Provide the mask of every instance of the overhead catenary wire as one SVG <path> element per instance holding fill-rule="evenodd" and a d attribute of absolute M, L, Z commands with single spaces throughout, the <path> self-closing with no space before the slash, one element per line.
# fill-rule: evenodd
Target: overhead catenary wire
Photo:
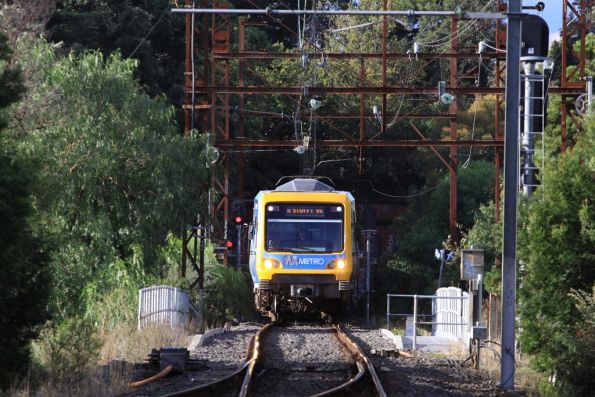
<path fill-rule="evenodd" d="M 444 45 L 449 42 L 454 35 L 461 35 L 471 28 L 476 26 L 481 21 L 477 18 L 469 20 L 469 23 L 462 28 L 455 32 L 450 33 L 446 36 L 439 38 L 433 41 L 423 42 L 417 42 L 421 45 L 427 47 L 439 47 Z M 489 0 L 486 4 L 481 10 L 482 13 L 489 8 L 495 0 Z M 439 42 L 441 44 L 435 44 Z"/>
<path fill-rule="evenodd" d="M 376 193 L 386 197 L 393 198 L 412 198 L 427 194 L 436 189 L 444 183 L 442 182 L 432 187 L 421 192 L 409 195 L 396 195 L 390 194 L 380 191 L 375 188 L 371 180 L 367 180 L 364 182 L 367 182 L 370 187 L 371 190 Z"/>
<path fill-rule="evenodd" d="M 484 41 L 480 41 L 480 45 L 482 44 L 487 47 L 493 50 L 500 52 L 506 52 L 506 50 L 497 48 L 488 44 Z"/>
<path fill-rule="evenodd" d="M 465 28 L 458 31 L 458 34 L 461 36 L 465 33 L 478 25 L 477 20 L 471 20 L 472 22 L 465 26 Z M 398 120 L 402 106 L 403 106 L 404 98 L 402 95 L 397 111 L 395 115 L 389 124 L 390 127 Z M 306 39 L 299 39 L 303 44 L 307 43 L 314 46 L 319 49 L 324 57 L 325 50 L 319 47 L 318 47 L 316 43 Z M 409 100 L 413 101 L 417 100 L 423 102 L 416 107 L 406 114 L 410 114 L 422 105 L 429 101 L 426 99 L 420 99 L 412 98 Z M 301 95 L 298 104 L 296 111 L 299 116 L 299 111 L 303 105 L 302 103 L 301 105 L 302 97 Z M 407 76 L 407 80 L 411 80 L 416 78 L 422 72 L 418 71 L 418 73 L 414 76 Z M 303 37 L 305 29 L 300 28 L 299 31 Z M 304 25 L 306 24 L 306 19 L 305 16 L 302 20 Z M 306 5 L 308 1 L 304 0 L 304 5 Z M 494 1 L 491 0 L 486 7 Z M 428 64 L 436 60 L 436 59 L 431 60 Z M 315 117 L 310 120 L 315 121 Z M 453 36 L 452 33 L 449 37 L 449 38 Z M 297 136 L 297 128 L 296 130 L 296 138 Z M 323 122 L 329 123 L 328 122 L 323 120 Z M 378 21 L 379 23 L 384 21 Z M 314 14 L 315 18 L 317 16 Z"/>
<path fill-rule="evenodd" d="M 151 27 L 144 37 L 140 40 L 138 44 L 130 54 L 127 58 L 127 59 L 132 57 L 152 32 L 159 23 L 167 11 L 169 11 L 169 7 L 165 9 L 164 9 L 161 14 L 157 20 Z M 194 8 L 194 4 L 193 2 L 193 6 Z"/>

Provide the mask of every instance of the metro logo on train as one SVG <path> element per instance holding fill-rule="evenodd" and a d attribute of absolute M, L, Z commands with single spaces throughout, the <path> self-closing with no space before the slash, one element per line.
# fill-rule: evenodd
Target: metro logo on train
<path fill-rule="evenodd" d="M 324 258 L 314 257 L 301 257 L 289 255 L 286 255 L 284 259 L 283 264 L 288 266 L 307 265 L 324 265 L 325 263 Z"/>

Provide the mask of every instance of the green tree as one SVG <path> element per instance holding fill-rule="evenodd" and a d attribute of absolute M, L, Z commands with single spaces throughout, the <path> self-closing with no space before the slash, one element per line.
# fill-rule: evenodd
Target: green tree
<path fill-rule="evenodd" d="M 99 291 L 106 291 L 117 277 L 118 261 L 141 263 L 140 270 L 147 275 L 161 276 L 167 271 L 156 259 L 159 246 L 165 243 L 166 234 L 196 219 L 208 186 L 203 143 L 198 137 L 182 138 L 172 120 L 173 109 L 167 106 L 162 98 L 153 99 L 143 93 L 133 76 L 136 60 L 124 60 L 117 54 L 106 57 L 97 52 L 59 57 L 54 48 L 43 40 L 21 43 L 19 57 L 32 85 L 25 101 L 13 113 L 11 136 L 22 157 L 31 157 L 38 160 L 42 181 L 36 186 L 35 197 L 39 211 L 39 224 L 60 248 L 53 254 L 52 265 L 57 284 L 53 296 L 54 307 L 64 316 L 83 312 L 85 307 L 85 286 L 92 282 Z M 114 272 L 104 271 L 112 267 Z"/>
<path fill-rule="evenodd" d="M 11 379 L 25 369 L 29 360 L 29 341 L 35 337 L 35 326 L 47 318 L 46 308 L 50 286 L 50 279 L 48 271 L 48 257 L 45 244 L 37 229 L 30 224 L 31 216 L 33 211 L 30 194 L 33 177 L 32 168 L 9 151 L 9 147 L 0 134 L 0 274 L 0 340 L 0 390 L 8 385 Z M 24 90 L 19 69 L 9 67 L 11 52 L 7 45 L 7 37 L 0 32 L 0 133 L 3 133 L 5 107 L 19 100 Z"/>
<path fill-rule="evenodd" d="M 396 228 L 399 232 L 396 245 L 397 249 L 395 255 L 388 263 L 388 268 L 381 271 L 379 290 L 390 292 L 398 291 L 416 293 L 423 291 L 430 293 L 435 289 L 439 273 L 439 264 L 434 255 L 434 250 L 441 247 L 446 239 L 449 231 L 448 208 L 448 180 L 445 176 L 440 184 L 431 187 L 428 195 L 423 194 L 413 199 L 406 213 L 396 219 Z M 468 167 L 459 169 L 458 187 L 459 191 L 458 209 L 460 213 L 461 227 L 464 233 L 471 227 L 475 218 L 480 213 L 480 205 L 488 202 L 493 195 L 493 188 L 492 184 L 494 171 L 492 164 L 482 161 L 470 162 Z M 458 285 L 458 268 L 454 266 L 446 266 L 443 285 Z"/>
<path fill-rule="evenodd" d="M 595 381 L 592 375 L 593 355 L 581 345 L 583 341 L 576 332 L 579 318 L 576 306 L 569 296 L 573 289 L 590 293 L 595 283 L 595 253 L 593 249 L 595 241 L 595 208 L 593 204 L 595 193 L 594 173 L 595 169 L 595 118 L 587 121 L 585 132 L 578 139 L 575 147 L 559 157 L 548 160 L 544 172 L 545 184 L 536 192 L 528 210 L 527 226 L 519 231 L 519 256 L 526 265 L 520 290 L 521 318 L 522 330 L 521 339 L 525 351 L 534 354 L 534 364 L 541 371 L 555 373 L 558 381 L 556 392 L 561 395 L 589 395 L 595 387 Z"/>
<path fill-rule="evenodd" d="M 78 53 L 91 50 L 100 50 L 106 57 L 115 52 L 139 61 L 135 73 L 141 84 L 151 96 L 165 94 L 180 110 L 183 97 L 183 72 L 185 52 L 184 37 L 184 17 L 170 12 L 172 4 L 169 0 L 94 1 L 62 1 L 55 14 L 48 24 L 48 39 L 53 42 L 64 42 L 66 51 L 74 51 Z M 198 23 L 202 23 L 202 18 L 197 18 Z"/>

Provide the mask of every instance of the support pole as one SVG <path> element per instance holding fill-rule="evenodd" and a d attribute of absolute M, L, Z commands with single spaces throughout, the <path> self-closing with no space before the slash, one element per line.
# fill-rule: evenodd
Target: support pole
<path fill-rule="evenodd" d="M 586 78 L 587 98 L 587 113 L 589 114 L 591 113 L 591 109 L 593 98 L 593 76 L 587 76 Z"/>
<path fill-rule="evenodd" d="M 412 350 L 415 351 L 417 346 L 416 340 L 417 332 L 417 322 L 418 302 L 418 297 L 416 293 L 414 296 L 413 318 L 413 345 Z"/>
<path fill-rule="evenodd" d="M 237 232 L 237 236 L 236 265 L 236 270 L 239 271 L 241 270 L 241 261 L 242 245 L 241 243 L 242 225 L 240 224 L 236 226 Z"/>
<path fill-rule="evenodd" d="M 516 302 L 516 238 L 517 216 L 517 197 L 519 166 L 518 144 L 519 126 L 520 76 L 521 7 L 521 0 L 509 0 L 508 5 L 507 53 L 506 69 L 507 71 L 506 88 L 505 131 L 504 198 L 503 227 L 502 293 L 502 335 L 501 358 L 501 388 L 508 390 L 514 390 L 515 358 L 515 324 Z"/>
<path fill-rule="evenodd" d="M 205 228 L 200 225 L 197 233 L 200 240 L 199 268 L 198 297 L 198 309 L 199 313 L 198 324 L 199 330 L 203 330 L 204 324 L 204 279 L 205 257 L 205 241 L 206 237 Z"/>
<path fill-rule="evenodd" d="M 439 276 L 437 288 L 438 290 L 441 286 L 442 279 L 443 275 L 444 265 L 445 260 L 444 258 L 445 252 L 443 251 L 441 251 L 440 264 Z"/>
<path fill-rule="evenodd" d="M 386 329 L 390 331 L 390 297 L 388 293 L 387 296 L 387 310 L 386 314 L 387 320 L 387 325 Z"/>
<path fill-rule="evenodd" d="M 370 325 L 370 305 L 371 283 L 371 255 L 370 251 L 371 247 L 371 233 L 367 231 L 365 235 L 366 241 L 366 324 Z"/>

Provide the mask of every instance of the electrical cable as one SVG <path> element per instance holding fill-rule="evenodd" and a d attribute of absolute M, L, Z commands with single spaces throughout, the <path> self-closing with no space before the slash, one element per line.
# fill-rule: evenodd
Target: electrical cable
<path fill-rule="evenodd" d="M 505 52 L 507 51 L 503 49 L 499 49 L 488 44 L 484 41 L 481 41 L 485 46 L 496 51 L 501 52 Z"/>
<path fill-rule="evenodd" d="M 461 35 L 475 25 L 479 24 L 480 20 L 478 18 L 474 18 L 469 20 L 470 23 L 456 32 L 453 32 L 446 36 L 432 41 L 426 42 L 417 42 L 421 45 L 427 47 L 438 47 L 443 45 L 450 41 L 452 37 L 456 34 Z M 490 0 L 479 12 L 483 12 L 489 8 L 495 0 Z M 440 44 L 435 44 L 435 43 L 443 42 Z"/>
<path fill-rule="evenodd" d="M 474 115 L 473 119 L 471 137 L 471 141 L 473 141 L 474 137 L 477 113 L 477 108 L 478 106 L 476 104 L 474 111 Z M 478 67 L 478 72 L 477 76 L 476 87 L 480 87 L 481 68 L 482 62 L 481 55 L 480 57 Z M 468 166 L 471 159 L 473 146 L 469 146 L 469 154 L 467 159 L 463 165 L 462 168 L 466 169 Z"/>
<path fill-rule="evenodd" d="M 384 19 L 381 19 L 374 21 L 356 25 L 349 26 L 342 28 L 336 29 L 332 29 L 326 30 L 331 33 L 336 33 L 353 29 L 361 28 L 378 24 L 384 22 Z M 398 19 L 393 17 L 389 17 L 386 21 L 393 21 L 398 23 L 405 27 L 408 27 L 408 25 L 402 21 Z"/>
<path fill-rule="evenodd" d="M 443 182 L 440 183 L 424 191 L 420 192 L 410 195 L 393 195 L 383 192 L 380 191 L 376 189 L 370 180 L 365 180 L 369 185 L 372 191 L 383 196 L 393 198 L 412 198 L 420 196 L 428 193 L 434 190 L 443 184 Z"/>
<path fill-rule="evenodd" d="M 470 24 L 467 25 L 462 29 L 452 33 L 447 37 L 448 40 L 457 33 L 460 36 L 467 33 L 470 30 L 475 27 L 479 27 L 478 19 L 473 19 Z M 404 99 L 402 99 L 398 109 L 389 126 L 394 125 L 398 119 Z M 422 103 L 414 107 L 407 115 L 411 114 L 421 106 L 429 101 L 426 99 L 416 99 L 422 102 Z M 308 40 L 308 44 L 312 45 L 321 51 L 323 57 L 324 57 L 325 51 L 316 44 Z M 409 75 L 407 80 L 416 78 L 422 72 L 418 68 L 418 72 L 415 76 L 409 77 Z M 304 34 L 306 21 L 304 16 L 304 29 L 300 29 L 303 36 Z M 493 0 L 490 0 L 483 9 L 485 9 L 490 6 Z M 426 63 L 429 64 L 440 58 L 436 57 Z M 298 107 L 304 106 L 301 102 L 301 96 L 298 102 Z M 286 8 L 290 9 L 285 3 L 281 2 Z M 444 50 L 438 54 L 442 54 L 448 50 Z M 338 42 L 336 38 L 331 36 L 331 38 Z M 446 39 L 442 37 L 439 41 L 443 41 Z M 305 0 L 303 4 L 307 5 L 307 0 Z M 413 97 L 410 101 L 416 101 Z M 313 3 L 313 9 L 316 7 Z M 438 41 L 430 42 L 429 43 L 439 42 Z M 328 125 L 332 127 L 332 123 Z M 304 43 L 306 39 L 301 42 Z M 442 45 L 446 44 L 445 41 Z M 383 22 L 382 20 L 377 22 Z M 297 128 L 296 130 L 296 136 L 297 134 Z"/>
<path fill-rule="evenodd" d="M 162 18 L 165 14 L 170 9 L 169 7 L 163 10 L 163 11 L 157 20 L 151 27 L 147 34 L 143 37 L 135 48 L 127 58 L 127 59 L 133 56 L 138 49 L 139 49 L 141 45 L 147 38 L 152 32 L 157 25 L 158 25 Z"/>
<path fill-rule="evenodd" d="M 419 29 L 419 33 L 425 33 L 429 27 L 430 25 L 430 23 L 434 17 L 435 16 L 430 16 L 423 29 Z M 442 5 L 443 7 L 442 0 L 440 0 L 436 2 L 436 8 L 434 9 L 435 13 Z"/>

